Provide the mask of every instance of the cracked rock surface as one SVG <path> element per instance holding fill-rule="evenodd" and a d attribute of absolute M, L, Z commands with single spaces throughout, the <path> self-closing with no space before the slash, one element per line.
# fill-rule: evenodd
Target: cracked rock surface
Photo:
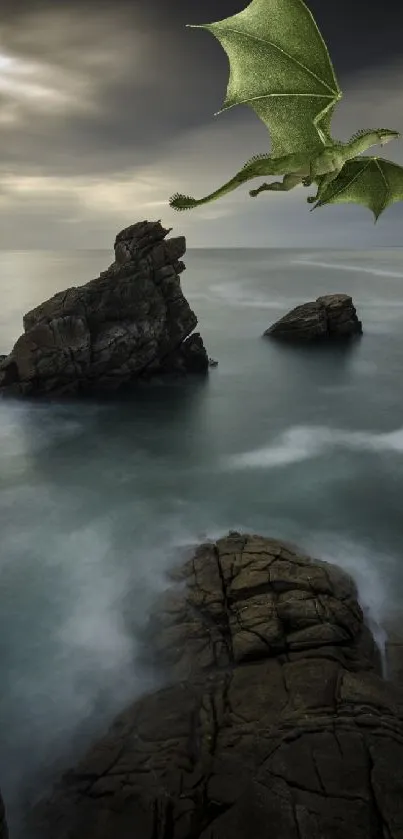
<path fill-rule="evenodd" d="M 115 241 L 115 261 L 95 279 L 84 285 L 61 291 L 25 315 L 23 319 L 24 331 L 8 356 L 0 356 L 0 395 L 20 396 L 89 394 L 99 391 L 114 391 L 136 379 L 162 373 L 207 371 L 208 357 L 199 333 L 192 334 L 198 320 L 182 293 L 179 276 L 186 266 L 180 259 L 186 251 L 185 237 L 165 238 L 170 231 L 157 222 L 142 221 L 119 232 Z"/>
<path fill-rule="evenodd" d="M 276 322 L 264 332 L 264 336 L 272 337 L 286 340 L 307 342 L 312 341 L 350 338 L 362 334 L 362 323 L 358 319 L 356 311 L 351 296 L 344 294 L 332 294 L 319 297 L 316 301 L 305 303 L 296 307 Z"/>
<path fill-rule="evenodd" d="M 48 839 L 269 839 L 403 839 L 403 690 L 380 676 L 379 656 L 357 600 L 354 584 L 346 574 L 330 564 L 311 559 L 286 544 L 267 538 L 231 532 L 226 538 L 202 545 L 175 574 L 176 584 L 160 599 L 149 631 L 155 654 L 170 679 L 166 687 L 137 701 L 116 719 L 110 730 L 55 787 L 51 796 L 30 813 L 30 836 Z"/>

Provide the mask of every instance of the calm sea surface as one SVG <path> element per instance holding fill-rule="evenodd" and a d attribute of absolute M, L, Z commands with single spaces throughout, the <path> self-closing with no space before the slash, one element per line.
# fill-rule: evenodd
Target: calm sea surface
<path fill-rule="evenodd" d="M 349 570 L 357 581 L 362 602 L 381 632 L 383 619 L 403 601 L 403 248 L 369 252 L 268 250 L 188 251 L 181 285 L 196 313 L 209 354 L 220 361 L 207 380 L 145 386 L 126 402 L 50 406 L 39 403 L 0 403 L 0 783 L 16 830 L 20 806 L 54 761 L 68 762 L 131 697 L 147 689 L 155 678 L 137 663 L 138 637 L 154 594 L 166 585 L 164 573 L 184 545 L 238 528 L 292 540 L 320 557 L 334 561 Z M 92 279 L 113 260 L 109 251 L 77 252 L 0 252 L 0 352 L 8 352 L 22 330 L 22 314 L 58 290 Z M 364 326 L 365 338 L 350 351 L 324 348 L 316 352 L 278 346 L 259 337 L 269 325 L 296 304 L 333 291 L 352 294 Z"/>

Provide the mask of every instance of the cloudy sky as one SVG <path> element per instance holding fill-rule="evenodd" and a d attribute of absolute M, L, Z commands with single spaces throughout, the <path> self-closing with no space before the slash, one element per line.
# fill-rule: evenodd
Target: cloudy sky
<path fill-rule="evenodd" d="M 206 23 L 233 15 L 247 6 L 247 0 L 49 0 L 2 0 L 0 15 L 0 247 L 4 249 L 47 248 L 111 248 L 117 230 L 140 219 L 157 219 L 186 235 L 188 247 L 247 246 L 365 247 L 403 244 L 403 203 L 388 209 L 374 227 L 371 213 L 361 206 L 331 206 L 310 214 L 302 188 L 286 195 L 267 193 L 252 201 L 248 195 L 249 185 L 210 205 L 180 214 L 168 208 L 168 196 L 177 191 L 198 197 L 216 188 L 235 173 L 251 155 L 269 149 L 268 132 L 251 109 L 243 105 L 213 117 L 223 102 L 228 78 L 228 59 L 211 33 L 184 28 L 186 23 Z M 334 135 L 346 140 L 359 127 L 386 126 L 403 131 L 403 5 L 400 0 L 307 0 L 329 47 L 344 96 L 334 119 Z M 381 151 L 403 165 L 403 140 Z"/>

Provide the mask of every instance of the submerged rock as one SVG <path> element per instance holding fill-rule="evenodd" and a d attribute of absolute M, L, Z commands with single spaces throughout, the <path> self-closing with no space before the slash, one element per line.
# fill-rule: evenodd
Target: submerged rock
<path fill-rule="evenodd" d="M 356 311 L 351 296 L 344 294 L 332 294 L 319 297 L 314 301 L 299 305 L 280 319 L 264 332 L 264 336 L 268 336 L 291 341 L 310 341 L 332 339 L 348 339 L 362 334 L 362 323 L 358 319 Z"/>
<path fill-rule="evenodd" d="M 403 833 L 403 691 L 380 676 L 380 659 L 358 603 L 354 584 L 344 572 L 329 564 L 305 556 L 288 545 L 268 538 L 232 533 L 214 543 L 203 544 L 175 575 L 179 585 L 159 600 L 151 634 L 156 657 L 169 679 L 168 686 L 133 703 L 115 722 L 109 731 L 58 784 L 50 797 L 31 812 L 28 836 L 44 839 L 168 839 L 309 839 L 400 839 Z"/>
<path fill-rule="evenodd" d="M 160 222 L 143 221 L 122 230 L 115 239 L 115 261 L 95 279 L 84 285 L 61 291 L 25 315 L 23 319 L 24 331 L 9 355 L 0 358 L 0 392 L 4 395 L 82 394 L 100 391 L 113 391 L 138 379 L 161 373 L 207 372 L 208 357 L 200 334 L 192 334 L 198 320 L 182 293 L 179 276 L 186 266 L 179 258 L 186 252 L 185 236 L 165 239 L 170 230 L 163 228 Z"/>

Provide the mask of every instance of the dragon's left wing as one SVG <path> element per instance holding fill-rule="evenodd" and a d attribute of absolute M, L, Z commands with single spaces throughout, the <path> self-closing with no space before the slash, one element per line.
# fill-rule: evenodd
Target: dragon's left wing
<path fill-rule="evenodd" d="M 239 104 L 249 105 L 268 128 L 271 140 L 272 157 L 280 157 L 286 154 L 323 148 L 324 139 L 329 137 L 331 118 L 336 104 L 342 96 L 327 48 L 311 12 L 302 0 L 252 0 L 244 10 L 228 18 L 209 24 L 192 27 L 206 29 L 216 37 L 228 56 L 230 67 L 230 75 L 225 99 L 221 111 Z"/>
<path fill-rule="evenodd" d="M 346 203 L 354 203 L 361 204 L 369 208 L 374 215 L 376 221 L 386 208 L 397 201 L 403 201 L 403 167 L 391 161 L 372 156 L 359 156 L 347 162 L 337 177 L 321 192 L 319 185 L 319 199 L 312 209 L 329 204 Z"/>

